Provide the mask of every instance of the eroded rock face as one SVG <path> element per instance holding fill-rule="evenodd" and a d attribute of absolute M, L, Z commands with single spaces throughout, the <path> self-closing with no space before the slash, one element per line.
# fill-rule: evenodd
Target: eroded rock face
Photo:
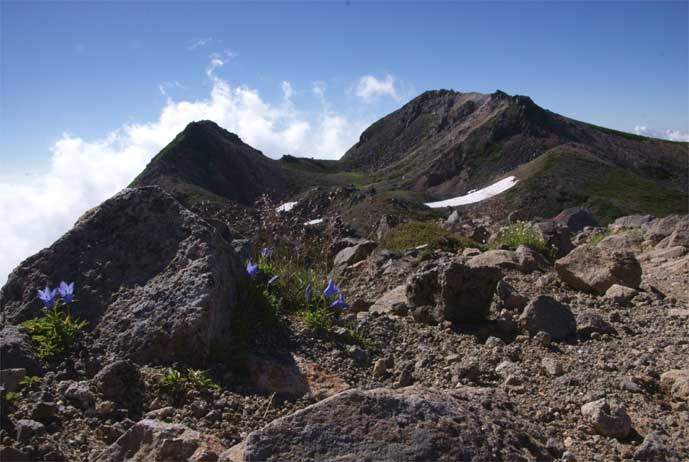
<path fill-rule="evenodd" d="M 104 450 L 94 458 L 94 462 L 145 461 L 163 461 L 174 460 L 195 462 L 217 460 L 219 456 L 225 449 L 221 442 L 215 437 L 200 433 L 183 425 L 166 423 L 150 419 L 145 419 L 138 422 L 113 444 Z"/>
<path fill-rule="evenodd" d="M 50 247 L 27 259 L 15 269 L 0 292 L 0 306 L 10 324 L 37 316 L 40 312 L 40 303 L 36 298 L 36 289 L 47 284 L 54 286 L 61 280 L 75 281 L 78 302 L 72 308 L 72 315 L 88 321 L 99 346 L 117 358 L 130 358 L 141 364 L 151 363 L 158 364 L 179 361 L 195 366 L 203 366 L 207 358 L 210 343 L 215 338 L 227 334 L 236 291 L 236 283 L 241 274 L 239 259 L 230 245 L 215 228 L 185 208 L 171 196 L 155 186 L 125 190 L 82 216 L 72 229 Z"/>
<path fill-rule="evenodd" d="M 632 252 L 617 251 L 597 246 L 581 245 L 564 257 L 555 262 L 555 269 L 562 280 L 575 289 L 600 294 L 604 294 L 613 284 L 617 284 L 637 289 L 641 281 L 642 271 L 640 264 Z"/>
<path fill-rule="evenodd" d="M 446 319 L 456 323 L 481 321 L 487 316 L 496 286 L 502 275 L 499 269 L 486 266 L 467 266 L 456 260 L 442 261 L 437 267 L 433 264 L 424 265 L 413 275 L 408 280 L 406 291 L 409 302 L 413 307 L 424 306 L 436 306 Z"/>
<path fill-rule="evenodd" d="M 381 388 L 367 391 L 355 390 L 346 391 L 293 414 L 272 422 L 261 430 L 251 433 L 240 447 L 226 453 L 221 460 L 246 461 L 320 460 L 385 461 L 414 460 L 452 461 L 463 460 L 552 460 L 544 445 L 540 429 L 514 416 L 506 397 L 493 389 L 466 387 L 445 391 L 409 387 L 395 390 Z"/>

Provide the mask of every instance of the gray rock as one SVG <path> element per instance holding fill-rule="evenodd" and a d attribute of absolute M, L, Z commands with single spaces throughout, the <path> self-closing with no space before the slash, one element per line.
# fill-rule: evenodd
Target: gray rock
<path fill-rule="evenodd" d="M 633 288 L 638 288 L 641 281 L 642 270 L 638 261 L 631 252 L 621 252 L 590 245 L 581 245 L 565 256 L 555 262 L 555 268 L 559 276 L 565 283 L 578 290 L 600 294 L 604 294 L 613 284 L 617 284 Z"/>
<path fill-rule="evenodd" d="M 533 342 L 538 345 L 546 348 L 550 346 L 552 339 L 552 338 L 549 333 L 548 333 L 544 331 L 538 331 L 533 337 Z"/>
<path fill-rule="evenodd" d="M 656 245 L 656 249 L 663 249 L 680 246 L 685 247 L 689 247 L 689 219 L 683 219 L 677 223 L 670 235 L 663 239 Z"/>
<path fill-rule="evenodd" d="M 127 431 L 114 443 L 91 459 L 95 462 L 113 462 L 125 460 L 138 461 L 148 460 L 153 461 L 183 460 L 193 462 L 216 460 L 226 449 L 220 441 L 213 436 L 193 430 L 183 425 L 167 423 L 149 419 L 145 419 L 138 422 Z"/>
<path fill-rule="evenodd" d="M 233 249 L 242 263 L 252 258 L 253 252 L 253 246 L 252 242 L 248 239 L 235 239 L 231 241 L 231 245 Z"/>
<path fill-rule="evenodd" d="M 605 294 L 605 298 L 616 304 L 623 306 L 629 305 L 631 301 L 639 292 L 635 289 L 616 284 L 614 284 L 608 288 Z"/>
<path fill-rule="evenodd" d="M 677 401 L 689 401 L 689 368 L 685 369 L 675 369 L 667 371 L 661 374 L 660 381 L 661 390 L 668 394 Z"/>
<path fill-rule="evenodd" d="M 10 325 L 5 325 L 0 331 L 0 363 L 4 369 L 14 369 L 21 368 L 25 369 L 29 375 L 42 375 L 43 371 L 40 361 L 34 349 L 29 336 L 24 329 L 18 326 Z"/>
<path fill-rule="evenodd" d="M 364 241 L 354 246 L 345 248 L 338 252 L 334 259 L 333 266 L 335 267 L 348 266 L 358 262 L 368 257 L 378 244 L 372 241 Z"/>
<path fill-rule="evenodd" d="M 496 293 L 503 307 L 509 310 L 521 310 L 528 302 L 528 298 L 518 293 L 515 288 L 505 281 L 500 279 L 496 287 Z"/>
<path fill-rule="evenodd" d="M 550 376 L 555 377 L 562 375 L 565 371 L 561 362 L 553 358 L 548 357 L 544 357 L 541 362 L 542 366 L 545 370 Z"/>
<path fill-rule="evenodd" d="M 623 405 L 615 403 L 610 403 L 604 398 L 599 400 L 587 403 L 580 408 L 586 422 L 601 435 L 616 438 L 624 438 L 629 435 L 631 428 L 631 419 L 628 415 Z"/>
<path fill-rule="evenodd" d="M 555 249 L 556 256 L 560 257 L 564 256 L 574 249 L 574 245 L 571 241 L 571 232 L 567 226 L 552 220 L 546 221 L 534 224 L 533 227 L 541 237 L 551 248 Z"/>
<path fill-rule="evenodd" d="M 89 382 L 85 381 L 73 382 L 65 389 L 65 397 L 73 401 L 78 406 L 83 409 L 89 408 L 95 404 L 95 395 L 90 391 Z"/>
<path fill-rule="evenodd" d="M 442 261 L 439 265 L 424 265 L 413 275 L 408 279 L 406 292 L 410 305 L 414 306 L 427 305 L 437 306 L 445 319 L 455 323 L 476 322 L 485 319 L 489 311 L 496 285 L 501 278 L 501 273 L 498 269 L 490 267 L 471 267 L 463 264 L 456 260 Z"/>
<path fill-rule="evenodd" d="M 133 400 L 135 395 L 141 392 L 143 384 L 138 368 L 129 360 L 118 360 L 106 365 L 93 379 L 94 390 L 104 399 L 113 401 L 120 404 L 125 404 Z"/>
<path fill-rule="evenodd" d="M 599 315 L 592 313 L 581 313 L 576 317 L 577 333 L 583 336 L 589 336 L 594 333 L 605 334 L 615 334 L 615 329 Z"/>
<path fill-rule="evenodd" d="M 47 433 L 45 426 L 41 423 L 33 420 L 21 419 L 15 423 L 15 427 L 17 434 L 17 441 L 27 443 L 33 438 L 42 436 Z"/>
<path fill-rule="evenodd" d="M 636 449 L 633 455 L 634 460 L 645 462 L 656 462 L 660 461 L 667 462 L 673 462 L 682 460 L 680 455 L 673 448 L 669 446 L 667 439 L 657 432 L 651 432 L 645 436 L 643 441 Z"/>
<path fill-rule="evenodd" d="M 508 250 L 496 250 L 490 250 L 473 257 L 466 264 L 471 267 L 490 267 L 502 269 L 512 269 L 524 272 L 530 272 L 539 268 L 538 261 L 530 254 L 524 251 L 520 252 Z"/>
<path fill-rule="evenodd" d="M 569 307 L 548 296 L 538 296 L 529 302 L 519 319 L 520 323 L 528 332 L 532 336 L 542 331 L 550 335 L 553 340 L 560 340 L 576 333 L 576 322 L 572 313 Z"/>
<path fill-rule="evenodd" d="M 98 346 L 114 357 L 132 359 L 141 364 L 160 364 L 178 361 L 197 367 L 205 366 L 213 339 L 227 337 L 236 296 L 236 285 L 242 274 L 239 258 L 231 246 L 214 227 L 185 208 L 171 196 L 156 186 L 125 190 L 82 216 L 72 229 L 50 247 L 27 259 L 15 269 L 0 292 L 0 303 L 8 321 L 14 323 L 36 316 L 40 311 L 40 303 L 36 297 L 36 288 L 55 284 L 61 280 L 74 281 L 79 302 L 72 307 L 72 314 L 89 322 Z"/>
<path fill-rule="evenodd" d="M 367 391 L 355 390 L 346 391 L 288 416 L 281 418 L 250 434 L 235 452 L 235 461 L 332 460 L 397 461 L 401 460 L 446 461 L 469 460 L 551 460 L 550 454 L 541 442 L 541 431 L 532 424 L 522 420 L 511 412 L 507 398 L 494 390 L 484 388 L 464 387 L 449 391 L 408 387 L 399 390 L 377 389 Z"/>
<path fill-rule="evenodd" d="M 571 232 L 577 232 L 582 231 L 586 226 L 597 227 L 602 227 L 598 221 L 593 215 L 590 210 L 579 207 L 575 207 L 573 208 L 565 209 L 552 219 L 558 223 L 560 223 L 568 227 Z"/>
<path fill-rule="evenodd" d="M 687 220 L 687 216 L 674 215 L 670 215 L 665 217 L 657 219 L 651 222 L 650 226 L 645 236 L 652 241 L 657 242 L 670 235 L 681 221 Z"/>
<path fill-rule="evenodd" d="M 369 309 L 370 312 L 385 314 L 389 313 L 392 314 L 397 314 L 406 313 L 408 305 L 407 302 L 406 287 L 405 285 L 401 285 L 384 293 Z"/>
<path fill-rule="evenodd" d="M 16 391 L 20 381 L 26 376 L 26 369 L 22 368 L 15 368 L 11 369 L 4 369 L 0 370 L 0 386 L 2 386 L 6 392 L 12 392 Z"/>

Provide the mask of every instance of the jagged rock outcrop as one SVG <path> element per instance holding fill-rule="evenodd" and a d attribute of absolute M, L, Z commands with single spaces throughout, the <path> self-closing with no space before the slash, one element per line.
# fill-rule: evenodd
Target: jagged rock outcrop
<path fill-rule="evenodd" d="M 87 320 L 98 345 L 116 358 L 130 358 L 141 364 L 158 364 L 179 361 L 198 366 L 205 365 L 212 339 L 227 335 L 236 292 L 236 284 L 241 275 L 239 259 L 229 244 L 215 228 L 185 208 L 171 196 L 156 186 L 126 190 L 84 214 L 70 231 L 48 248 L 22 262 L 13 272 L 0 293 L 0 309 L 11 324 L 39 315 L 41 305 L 36 296 L 36 289 L 65 280 L 75 282 L 78 302 L 70 308 L 74 316 Z"/>
<path fill-rule="evenodd" d="M 306 461 L 329 460 L 392 461 L 408 460 L 441 461 L 474 460 L 553 460 L 542 443 L 543 437 L 539 429 L 514 415 L 507 397 L 493 389 L 464 387 L 453 390 L 438 390 L 409 387 L 397 390 L 383 389 L 346 391 L 274 422 L 250 434 L 241 445 L 225 453 L 221 459 L 236 462 L 296 460 Z"/>

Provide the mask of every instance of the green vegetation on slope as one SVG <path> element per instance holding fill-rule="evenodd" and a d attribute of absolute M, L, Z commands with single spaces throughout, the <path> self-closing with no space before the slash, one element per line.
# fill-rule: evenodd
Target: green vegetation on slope
<path fill-rule="evenodd" d="M 604 223 L 608 223 L 620 216 L 632 214 L 651 214 L 657 216 L 663 216 L 674 213 L 687 213 L 689 199 L 686 193 L 668 188 L 638 176 L 624 169 L 608 164 L 596 159 L 586 152 L 571 148 L 555 148 L 531 162 L 520 167 L 515 173 L 522 179 L 516 186 L 505 193 L 505 200 L 514 209 L 522 209 L 528 214 L 546 217 L 554 216 L 565 208 L 575 206 L 589 207 L 597 218 Z"/>
<path fill-rule="evenodd" d="M 433 222 L 411 221 L 400 225 L 390 231 L 383 239 L 381 243 L 381 247 L 393 250 L 402 250 L 416 247 L 424 244 L 428 244 L 434 249 L 439 249 L 454 252 L 467 247 L 480 247 L 479 244 L 467 238 L 453 234 L 439 225 Z"/>

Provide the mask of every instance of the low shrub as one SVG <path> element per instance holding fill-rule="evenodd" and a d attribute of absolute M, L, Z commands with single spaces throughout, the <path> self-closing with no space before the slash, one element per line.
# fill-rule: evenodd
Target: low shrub
<path fill-rule="evenodd" d="M 402 224 L 394 228 L 385 236 L 381 242 L 381 247 L 391 250 L 403 250 L 416 247 L 428 243 L 431 249 L 455 252 L 467 247 L 480 247 L 480 245 L 472 240 L 465 237 L 456 235 L 434 222 L 411 221 Z"/>
<path fill-rule="evenodd" d="M 505 226 L 499 231 L 496 238 L 491 244 L 491 248 L 505 248 L 515 250 L 521 245 L 529 247 L 547 257 L 552 259 L 554 254 L 554 249 L 549 245 L 543 239 L 530 223 L 526 222 L 518 222 Z"/>

